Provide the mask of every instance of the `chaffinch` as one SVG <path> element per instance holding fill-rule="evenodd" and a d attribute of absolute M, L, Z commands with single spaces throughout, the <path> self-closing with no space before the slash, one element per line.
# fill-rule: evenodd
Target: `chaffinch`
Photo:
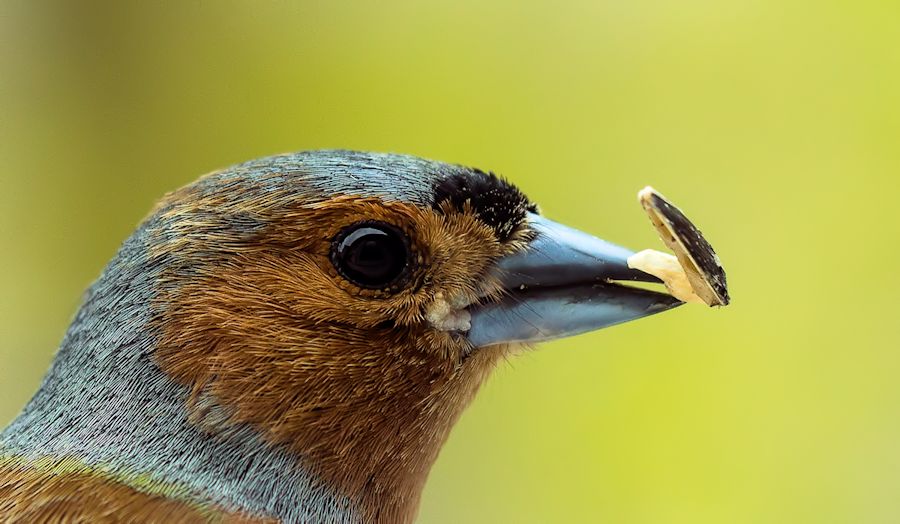
<path fill-rule="evenodd" d="M 37 394 L 0 436 L 0 521 L 9 522 L 409 522 L 414 518 L 425 479 L 454 423 L 496 364 L 525 345 L 593 330 L 673 308 L 682 302 L 666 294 L 610 282 L 658 280 L 625 264 L 631 251 L 546 219 L 518 188 L 490 172 L 406 156 L 345 151 L 314 151 L 258 159 L 210 174 L 164 197 L 91 286 Z"/>

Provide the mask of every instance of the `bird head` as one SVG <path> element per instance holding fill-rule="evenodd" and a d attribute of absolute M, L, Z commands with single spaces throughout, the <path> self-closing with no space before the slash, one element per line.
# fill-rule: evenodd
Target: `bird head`
<path fill-rule="evenodd" d="M 475 169 L 404 156 L 338 151 L 320 151 L 265 158 L 216 172 L 166 196 L 143 224 L 143 265 L 152 269 L 149 330 L 153 339 L 148 358 L 166 377 L 189 392 L 183 408 L 192 427 L 212 439 L 258 438 L 261 446 L 287 450 L 299 464 L 352 503 L 367 521 L 406 521 L 414 514 L 425 478 L 454 422 L 498 361 L 532 343 L 593 330 L 674 307 L 681 302 L 667 295 L 611 282 L 656 279 L 626 266 L 630 251 L 546 219 L 519 189 L 496 175 Z M 128 278 L 106 275 L 120 293 L 130 293 Z"/>

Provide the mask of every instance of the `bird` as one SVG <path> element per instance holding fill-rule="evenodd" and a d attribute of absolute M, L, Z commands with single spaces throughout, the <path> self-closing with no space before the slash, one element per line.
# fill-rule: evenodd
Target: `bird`
<path fill-rule="evenodd" d="M 682 303 L 670 295 L 629 284 L 660 281 L 626 265 L 630 250 L 551 220 L 516 185 L 490 171 L 403 155 L 342 150 L 316 150 L 261 158 L 216 171 L 164 196 L 121 247 L 86 293 L 36 394 L 0 435 L 0 522 L 79 522 L 404 523 L 414 521 L 427 475 L 457 419 L 498 364 L 540 342 L 579 334 L 675 308 Z"/>

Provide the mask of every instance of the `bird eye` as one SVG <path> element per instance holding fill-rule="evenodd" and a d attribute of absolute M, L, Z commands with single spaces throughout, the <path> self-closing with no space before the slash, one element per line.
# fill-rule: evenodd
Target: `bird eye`
<path fill-rule="evenodd" d="M 360 287 L 368 289 L 383 289 L 391 286 L 403 275 L 408 264 L 409 254 L 409 244 L 406 237 L 398 228 L 382 222 L 369 221 L 352 225 L 339 233 L 332 243 L 331 254 L 331 261 L 340 274 L 349 281 Z"/>

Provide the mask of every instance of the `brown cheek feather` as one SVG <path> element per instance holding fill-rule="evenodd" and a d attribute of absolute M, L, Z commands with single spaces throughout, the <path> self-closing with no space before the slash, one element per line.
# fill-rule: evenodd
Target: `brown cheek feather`
<path fill-rule="evenodd" d="M 173 195 L 159 211 L 175 227 L 189 233 L 184 241 L 160 244 L 158 256 L 170 256 L 184 264 L 172 264 L 155 308 L 160 339 L 155 358 L 162 369 L 195 392 L 191 410 L 213 397 L 226 409 L 229 425 L 251 424 L 270 444 L 286 446 L 300 454 L 304 465 L 360 505 L 369 522 L 411 521 L 425 477 L 455 421 L 507 348 L 499 347 L 480 350 L 467 357 L 467 343 L 453 335 L 432 330 L 423 323 L 423 310 L 438 292 L 473 295 L 478 292 L 473 282 L 504 249 L 490 229 L 469 212 L 443 213 L 410 205 L 356 197 L 340 197 L 324 203 L 273 208 L 269 203 L 253 202 L 232 206 L 234 211 L 264 218 L 268 228 L 256 237 L 244 240 L 217 237 L 216 219 L 222 215 L 222 202 L 202 202 L 189 193 Z M 327 257 L 330 239 L 344 226 L 367 219 L 382 219 L 407 231 L 424 269 L 414 271 L 408 288 L 391 296 L 359 290 L 336 275 Z M 197 212 L 210 204 L 218 206 L 216 215 Z"/>

